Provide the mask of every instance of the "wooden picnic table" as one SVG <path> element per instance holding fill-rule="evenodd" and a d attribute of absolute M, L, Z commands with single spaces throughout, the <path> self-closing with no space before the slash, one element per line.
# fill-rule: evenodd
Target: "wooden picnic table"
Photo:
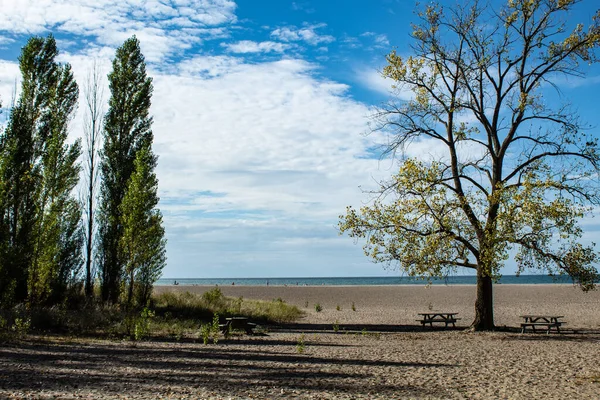
<path fill-rule="evenodd" d="M 224 334 L 227 334 L 233 330 L 244 330 L 248 334 L 254 334 L 254 329 L 258 325 L 251 323 L 247 317 L 230 317 L 225 319 L 225 324 L 220 324 L 219 326 Z"/>
<path fill-rule="evenodd" d="M 524 333 L 527 327 L 531 327 L 534 333 L 536 331 L 536 327 L 546 327 L 546 333 L 548 334 L 552 328 L 556 329 L 557 333 L 560 333 L 560 326 L 566 323 L 559 320 L 565 316 L 559 315 L 540 315 L 532 314 L 534 315 L 527 314 L 519 316 L 525 320 L 521 323 L 522 333 Z"/>
<path fill-rule="evenodd" d="M 460 319 L 455 316 L 459 314 L 455 312 L 433 312 L 417 313 L 423 318 L 416 320 L 421 323 L 423 328 L 428 323 L 432 328 L 434 323 L 444 323 L 446 328 L 450 323 L 454 327 L 457 320 Z"/>

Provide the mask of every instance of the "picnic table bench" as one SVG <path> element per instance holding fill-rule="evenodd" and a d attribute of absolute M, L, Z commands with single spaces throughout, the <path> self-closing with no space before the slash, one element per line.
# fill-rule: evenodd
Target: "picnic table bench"
<path fill-rule="evenodd" d="M 249 334 L 253 334 L 257 324 L 249 322 L 249 319 L 246 317 L 231 317 L 225 319 L 225 324 L 219 324 L 219 327 L 224 334 L 228 334 L 230 332 L 234 330 L 242 330 Z"/>
<path fill-rule="evenodd" d="M 460 320 L 455 316 L 459 313 L 451 312 L 430 312 L 426 313 L 418 313 L 422 318 L 415 321 L 421 322 L 423 329 L 428 323 L 432 328 L 434 323 L 444 323 L 446 328 L 450 323 L 454 327 L 457 320 Z"/>
<path fill-rule="evenodd" d="M 521 325 L 521 333 L 524 333 L 527 327 L 531 327 L 534 333 L 536 331 L 536 327 L 546 327 L 546 333 L 549 334 L 551 329 L 556 329 L 557 333 L 560 333 L 560 326 L 566 323 L 559 320 L 565 316 L 549 315 L 521 315 L 520 317 L 524 319 L 524 321 Z"/>

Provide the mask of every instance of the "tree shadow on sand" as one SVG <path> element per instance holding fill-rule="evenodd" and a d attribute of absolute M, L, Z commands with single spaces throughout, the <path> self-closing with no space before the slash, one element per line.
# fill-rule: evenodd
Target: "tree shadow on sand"
<path fill-rule="evenodd" d="M 114 343 L 98 342 L 84 344 L 43 341 L 27 341 L 0 348 L 0 392 L 23 390 L 68 393 L 78 390 L 116 394 L 121 393 L 164 395 L 199 395 L 204 391 L 230 396 L 248 397 L 248 392 L 259 393 L 259 397 L 268 397 L 268 393 L 293 390 L 304 392 L 335 392 L 361 395 L 378 394 L 392 397 L 431 396 L 445 389 L 434 387 L 416 387 L 409 385 L 395 385 L 387 382 L 381 368 L 409 369 L 414 368 L 454 368 L 454 364 L 408 362 L 331 357 L 307 354 L 297 354 L 225 345 L 214 346 L 146 343 L 134 346 Z M 290 340 L 287 344 L 292 350 L 296 343 Z"/>

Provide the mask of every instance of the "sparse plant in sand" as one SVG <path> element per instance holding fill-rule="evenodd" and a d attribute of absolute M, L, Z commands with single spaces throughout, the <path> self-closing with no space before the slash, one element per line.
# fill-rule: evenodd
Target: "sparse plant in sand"
<path fill-rule="evenodd" d="M 315 310 L 316 312 L 320 312 L 324 309 L 323 308 L 320 304 L 321 303 L 316 303 L 315 306 Z"/>
<path fill-rule="evenodd" d="M 332 327 L 334 332 L 338 332 L 340 328 L 339 323 L 339 322 L 336 318 L 336 320 Z"/>
<path fill-rule="evenodd" d="M 337 312 L 338 311 L 341 311 L 341 306 L 338 304 L 336 307 Z"/>
<path fill-rule="evenodd" d="M 303 354 L 305 351 L 305 336 L 303 333 L 299 338 L 297 343 L 296 345 L 296 349 L 298 354 Z"/>
<path fill-rule="evenodd" d="M 200 329 L 200 336 L 202 337 L 204 345 L 207 345 L 212 338 L 213 344 L 217 344 L 219 339 L 219 315 L 215 314 L 213 318 L 212 323 L 208 324 L 203 324 Z"/>
<path fill-rule="evenodd" d="M 351 307 L 352 311 L 356 312 L 356 307 L 354 302 L 352 302 Z"/>

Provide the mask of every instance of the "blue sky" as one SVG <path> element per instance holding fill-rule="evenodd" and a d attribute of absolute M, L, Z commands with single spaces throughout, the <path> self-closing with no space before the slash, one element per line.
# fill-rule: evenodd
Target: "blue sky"
<path fill-rule="evenodd" d="M 106 74 L 117 46 L 134 33 L 139 37 L 155 87 L 152 107 L 161 201 L 168 241 L 168 261 L 164 277 L 370 276 L 394 274 L 371 262 L 362 254 L 362 244 L 337 234 L 336 223 L 347 205 L 360 206 L 369 199 L 358 186 L 367 188 L 395 171 L 391 160 L 380 161 L 371 150 L 383 140 L 376 135 L 364 136 L 373 107 L 389 98 L 390 82 L 378 76 L 386 55 L 393 48 L 407 55 L 414 2 L 397 0 L 340 1 L 125 0 L 3 0 L 0 18 L 0 96 L 8 104 L 19 74 L 16 61 L 19 51 L 30 35 L 55 34 L 61 51 L 61 61 L 70 62 L 81 85 L 95 59 Z M 598 127 L 596 94 L 600 85 L 600 72 L 597 67 L 587 69 L 589 79 L 560 82 L 563 97 L 574 102 L 584 119 Z M 588 23 L 596 7 L 593 0 L 584 1 L 570 17 Z M 81 136 L 81 112 L 72 123 L 72 137 Z M 585 222 L 587 239 L 594 237 L 598 225 L 589 220 Z M 427 152 L 423 146 L 416 146 L 412 153 Z M 510 264 L 505 272 L 514 271 Z"/>

